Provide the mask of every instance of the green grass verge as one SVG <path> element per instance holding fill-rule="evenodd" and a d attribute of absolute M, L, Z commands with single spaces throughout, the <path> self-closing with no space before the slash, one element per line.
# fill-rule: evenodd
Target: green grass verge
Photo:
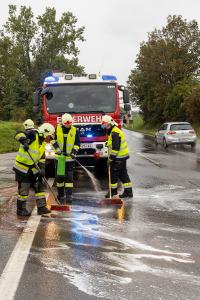
<path fill-rule="evenodd" d="M 150 135 L 154 136 L 155 132 L 158 127 L 159 126 L 153 126 L 149 124 L 144 123 L 142 116 L 141 116 L 137 114 L 133 117 L 133 121 L 130 121 L 129 126 L 127 126 L 127 129 L 139 132 Z"/>
<path fill-rule="evenodd" d="M 17 151 L 19 147 L 19 143 L 14 139 L 15 133 L 16 135 L 16 130 L 20 128 L 21 126 L 21 124 L 16 122 L 12 122 L 0 121 L 0 140 L 1 138 L 0 147 L 0 153 L 12 152 Z"/>
<path fill-rule="evenodd" d="M 1 138 L 0 147 L 0 153 L 13 152 L 18 150 L 19 146 L 19 144 L 14 138 L 16 131 L 17 130 L 21 127 L 21 123 L 13 122 L 0 121 L 0 140 Z M 128 127 L 126 127 L 127 129 L 135 131 L 154 136 L 156 129 L 160 126 L 153 126 L 149 124 L 145 124 L 141 116 L 137 114 L 136 116 L 135 114 L 133 121 L 130 121 L 130 123 Z M 193 126 L 197 134 L 199 142 L 200 142 L 200 124 L 193 124 Z"/>

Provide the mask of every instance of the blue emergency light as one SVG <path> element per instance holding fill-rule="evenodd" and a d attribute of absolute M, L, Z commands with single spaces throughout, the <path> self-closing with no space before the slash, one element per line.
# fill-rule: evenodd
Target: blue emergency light
<path fill-rule="evenodd" d="M 116 81 L 117 79 L 117 77 L 113 75 L 102 75 L 102 79 L 104 80 L 111 81 Z"/>
<path fill-rule="evenodd" d="M 93 136 L 92 134 L 88 134 L 87 137 L 89 138 Z"/>
<path fill-rule="evenodd" d="M 59 81 L 59 77 L 55 76 L 49 76 L 45 78 L 44 81 L 44 82 L 49 83 L 54 82 L 58 82 Z"/>

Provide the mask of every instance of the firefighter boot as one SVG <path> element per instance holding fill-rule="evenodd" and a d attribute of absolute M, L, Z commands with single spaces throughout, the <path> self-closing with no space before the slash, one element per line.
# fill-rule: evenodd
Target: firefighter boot
<path fill-rule="evenodd" d="M 58 196 L 57 197 L 61 205 L 62 204 L 66 204 L 66 196 L 65 198 L 64 194 L 58 193 Z"/>
<path fill-rule="evenodd" d="M 111 198 L 116 195 L 117 195 L 117 189 L 111 189 Z M 105 196 L 105 198 L 110 198 L 110 195 L 109 190 Z"/>
<path fill-rule="evenodd" d="M 66 203 L 69 204 L 73 203 L 72 202 L 72 188 L 65 188 L 66 199 Z"/>
<path fill-rule="evenodd" d="M 38 215 L 40 215 L 47 214 L 51 212 L 51 210 L 49 210 L 46 206 L 46 199 L 44 198 L 40 198 L 42 199 L 37 199 L 36 201 L 37 205 L 37 209 Z"/>
<path fill-rule="evenodd" d="M 66 198 L 66 202 L 67 204 L 71 204 L 72 202 L 72 196 L 71 195 L 67 195 Z"/>
<path fill-rule="evenodd" d="M 66 197 L 64 196 L 60 196 L 58 195 L 57 197 L 61 205 L 62 204 L 66 204 Z"/>
<path fill-rule="evenodd" d="M 121 198 L 132 198 L 133 197 L 133 193 L 132 188 L 128 188 L 124 189 L 124 192 L 120 195 L 118 196 Z"/>
<path fill-rule="evenodd" d="M 59 199 L 60 204 L 66 204 L 66 197 L 64 195 L 64 188 L 62 187 L 63 188 L 59 188 L 61 187 L 57 188 L 58 196 L 57 194 L 58 201 Z"/>
<path fill-rule="evenodd" d="M 17 215 L 22 216 L 30 216 L 31 214 L 26 208 L 26 201 L 22 201 L 17 199 Z"/>
<path fill-rule="evenodd" d="M 45 206 L 43 207 L 39 207 L 38 210 L 38 215 L 40 215 L 47 214 L 51 212 L 51 210 L 50 210 Z"/>

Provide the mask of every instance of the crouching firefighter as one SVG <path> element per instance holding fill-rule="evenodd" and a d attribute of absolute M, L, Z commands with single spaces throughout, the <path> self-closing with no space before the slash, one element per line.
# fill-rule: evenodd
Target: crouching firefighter
<path fill-rule="evenodd" d="M 63 204 L 72 202 L 73 181 L 74 167 L 74 160 L 78 151 L 80 147 L 80 139 L 79 134 L 77 130 L 73 125 L 73 117 L 69 114 L 65 113 L 62 116 L 60 125 L 59 123 L 56 129 L 55 140 L 52 144 L 55 149 L 56 155 L 56 184 L 58 196 L 59 201 Z"/>
<path fill-rule="evenodd" d="M 34 124 L 32 120 L 28 119 L 23 124 L 25 130 L 17 132 L 15 139 L 20 142 L 20 145 L 13 169 L 16 175 L 16 180 L 18 183 L 17 210 L 17 215 L 24 216 L 29 216 L 30 212 L 27 210 L 26 205 L 29 194 L 30 187 L 34 188 L 36 200 L 38 215 L 49 213 L 50 211 L 46 206 L 46 201 L 44 189 L 45 187 L 42 181 L 42 176 L 44 175 L 45 153 L 45 145 L 46 147 L 45 139 L 46 137 L 53 136 L 55 131 L 54 127 L 50 123 L 45 123 L 38 128 L 38 130 L 34 129 Z M 39 166 L 43 174 L 40 174 L 35 163 Z"/>
<path fill-rule="evenodd" d="M 117 195 L 117 187 L 119 179 L 122 182 L 124 190 L 120 197 L 123 198 L 133 197 L 132 184 L 128 175 L 126 163 L 129 156 L 128 146 L 123 133 L 116 125 L 118 124 L 112 119 L 112 117 L 108 115 L 104 115 L 102 118 L 102 127 L 105 128 L 108 136 L 107 146 L 108 148 L 108 165 L 110 166 L 111 176 L 111 196 Z M 106 195 L 107 199 L 109 196 L 109 191 Z"/>

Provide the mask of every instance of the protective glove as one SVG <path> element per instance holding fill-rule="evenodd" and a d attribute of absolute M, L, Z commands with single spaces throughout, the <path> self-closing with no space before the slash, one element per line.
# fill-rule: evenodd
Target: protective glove
<path fill-rule="evenodd" d="M 75 159 L 77 154 L 77 151 L 74 149 L 72 149 L 71 156 L 74 160 Z"/>
<path fill-rule="evenodd" d="M 113 160 L 109 158 L 108 157 L 107 163 L 108 167 L 113 161 Z"/>
<path fill-rule="evenodd" d="M 29 149 L 29 145 L 26 143 L 24 143 L 23 147 L 25 151 L 28 151 Z"/>
<path fill-rule="evenodd" d="M 56 152 L 59 156 L 60 154 L 61 156 L 62 152 L 59 147 L 58 149 L 57 147 Z"/>
<path fill-rule="evenodd" d="M 27 142 L 27 137 L 25 136 L 23 136 L 19 138 L 17 138 L 17 134 L 15 137 L 22 145 Z"/>
<path fill-rule="evenodd" d="M 45 175 L 45 169 L 44 168 L 40 168 L 40 174 L 43 178 Z"/>
<path fill-rule="evenodd" d="M 116 158 L 116 156 L 111 154 L 109 157 L 110 160 L 114 161 Z"/>

